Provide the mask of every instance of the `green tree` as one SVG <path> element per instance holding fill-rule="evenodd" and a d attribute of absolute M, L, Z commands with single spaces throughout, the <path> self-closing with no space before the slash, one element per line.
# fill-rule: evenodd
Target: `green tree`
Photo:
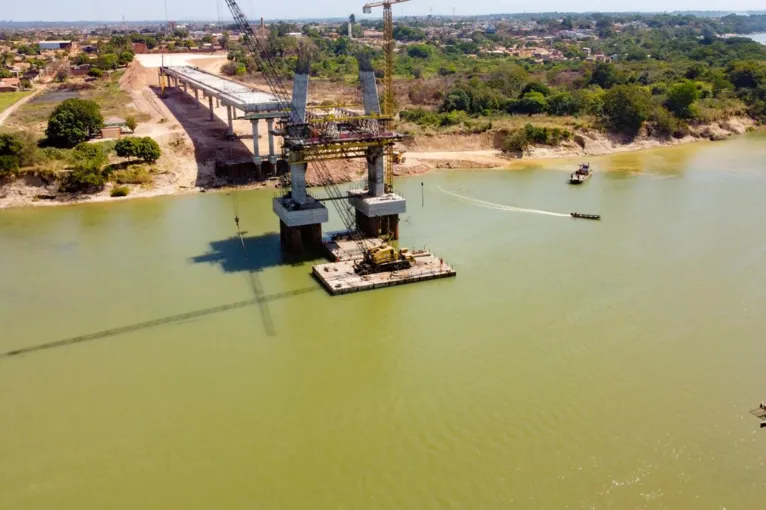
<path fill-rule="evenodd" d="M 114 148 L 117 156 L 124 158 L 138 158 L 138 147 L 139 143 L 137 138 L 123 138 L 117 141 Z"/>
<path fill-rule="evenodd" d="M 136 116 L 127 116 L 125 120 L 126 125 L 133 133 L 137 127 L 137 121 L 135 117 Z"/>
<path fill-rule="evenodd" d="M 445 98 L 441 106 L 441 112 L 461 111 L 470 112 L 471 104 L 471 98 L 465 90 L 459 89 L 453 89 Z"/>
<path fill-rule="evenodd" d="M 598 62 L 592 72 L 590 79 L 590 84 L 597 85 L 605 89 L 607 89 L 619 83 L 619 77 L 615 68 L 611 63 Z"/>
<path fill-rule="evenodd" d="M 552 115 L 564 116 L 571 115 L 575 115 L 581 110 L 581 104 L 570 92 L 562 91 L 553 94 L 548 97 L 548 112 Z"/>
<path fill-rule="evenodd" d="M 95 68 L 91 68 L 88 72 L 88 76 L 92 77 L 97 79 L 102 77 L 104 73 L 100 68 L 94 67 Z"/>
<path fill-rule="evenodd" d="M 118 66 L 126 66 L 131 63 L 134 58 L 134 54 L 129 51 L 125 51 L 121 53 L 120 54 L 118 58 Z"/>
<path fill-rule="evenodd" d="M 158 160 L 161 155 L 161 150 L 159 145 L 156 141 L 149 137 L 145 137 L 138 139 L 137 154 L 138 157 L 148 163 L 152 163 Z"/>
<path fill-rule="evenodd" d="M 665 104 L 668 109 L 679 118 L 689 118 L 693 117 L 693 106 L 700 96 L 700 92 L 694 82 L 688 81 L 676 83 L 667 91 L 667 99 Z"/>
<path fill-rule="evenodd" d="M 415 44 L 408 47 L 407 53 L 410 57 L 415 58 L 425 59 L 429 58 L 433 55 L 434 51 L 434 47 L 427 44 Z"/>
<path fill-rule="evenodd" d="M 537 91 L 533 91 L 527 93 L 517 101 L 516 108 L 517 112 L 531 115 L 545 112 L 548 106 L 547 100 L 543 94 Z"/>
<path fill-rule="evenodd" d="M 0 69 L 0 78 L 10 78 L 13 76 L 11 72 L 5 69 Z"/>
<path fill-rule="evenodd" d="M 735 62 L 730 65 L 728 69 L 729 79 L 737 89 L 746 88 L 755 88 L 761 83 L 764 78 L 764 71 L 757 62 L 749 61 L 744 62 Z"/>
<path fill-rule="evenodd" d="M 651 113 L 651 95 L 645 88 L 635 85 L 616 85 L 604 93 L 602 113 L 606 124 L 615 131 L 632 136 L 636 135 Z"/>
<path fill-rule="evenodd" d="M 71 147 L 96 135 L 103 126 L 103 118 L 101 114 L 99 105 L 95 101 L 79 99 L 67 99 L 58 105 L 49 116 L 46 135 L 50 143 L 55 146 Z"/>

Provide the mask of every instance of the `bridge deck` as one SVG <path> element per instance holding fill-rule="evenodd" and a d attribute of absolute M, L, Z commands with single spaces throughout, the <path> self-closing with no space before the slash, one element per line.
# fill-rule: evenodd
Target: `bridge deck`
<path fill-rule="evenodd" d="M 233 106 L 247 113 L 252 112 L 279 112 L 282 108 L 278 100 L 273 94 L 253 89 L 241 83 L 212 74 L 191 66 L 166 66 L 161 68 L 164 74 L 174 77 L 192 87 L 203 91 L 209 96 L 217 97 L 226 104 Z"/>

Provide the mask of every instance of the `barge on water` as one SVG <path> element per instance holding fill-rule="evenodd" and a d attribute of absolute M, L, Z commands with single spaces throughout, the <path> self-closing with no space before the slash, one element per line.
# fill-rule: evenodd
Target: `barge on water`
<path fill-rule="evenodd" d="M 583 183 L 590 179 L 592 175 L 592 171 L 589 163 L 584 163 L 580 165 L 577 171 L 571 173 L 569 179 L 569 184 L 578 185 Z"/>

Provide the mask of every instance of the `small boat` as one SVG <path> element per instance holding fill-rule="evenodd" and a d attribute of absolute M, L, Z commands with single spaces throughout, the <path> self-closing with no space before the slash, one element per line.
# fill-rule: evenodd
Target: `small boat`
<path fill-rule="evenodd" d="M 593 214 L 588 214 L 573 212 L 569 214 L 572 216 L 570 217 L 576 218 L 594 220 L 599 220 L 601 219 L 601 215 Z"/>
<path fill-rule="evenodd" d="M 576 185 L 581 184 L 587 181 L 592 175 L 589 163 L 581 164 L 577 171 L 570 174 L 569 183 Z"/>

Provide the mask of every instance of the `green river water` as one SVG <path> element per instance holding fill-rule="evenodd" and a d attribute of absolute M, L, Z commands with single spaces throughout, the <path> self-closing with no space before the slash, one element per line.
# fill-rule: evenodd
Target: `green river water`
<path fill-rule="evenodd" d="M 239 192 L 240 211 L 250 258 L 246 261 L 234 233 L 232 195 L 218 193 L 74 206 L 0 211 L 0 509 L 413 509 L 753 509 L 762 507 L 766 486 L 766 433 L 749 413 L 766 395 L 766 135 L 756 134 L 725 141 L 592 159 L 596 177 L 582 187 L 564 183 L 577 161 L 551 161 L 513 171 L 444 171 L 397 181 L 409 204 L 401 226 L 403 246 L 427 246 L 457 268 L 457 278 L 331 298 L 309 277 L 311 263 L 295 264 L 280 258 L 270 191 Z M 601 223 L 543 213 L 602 213 Z"/>

